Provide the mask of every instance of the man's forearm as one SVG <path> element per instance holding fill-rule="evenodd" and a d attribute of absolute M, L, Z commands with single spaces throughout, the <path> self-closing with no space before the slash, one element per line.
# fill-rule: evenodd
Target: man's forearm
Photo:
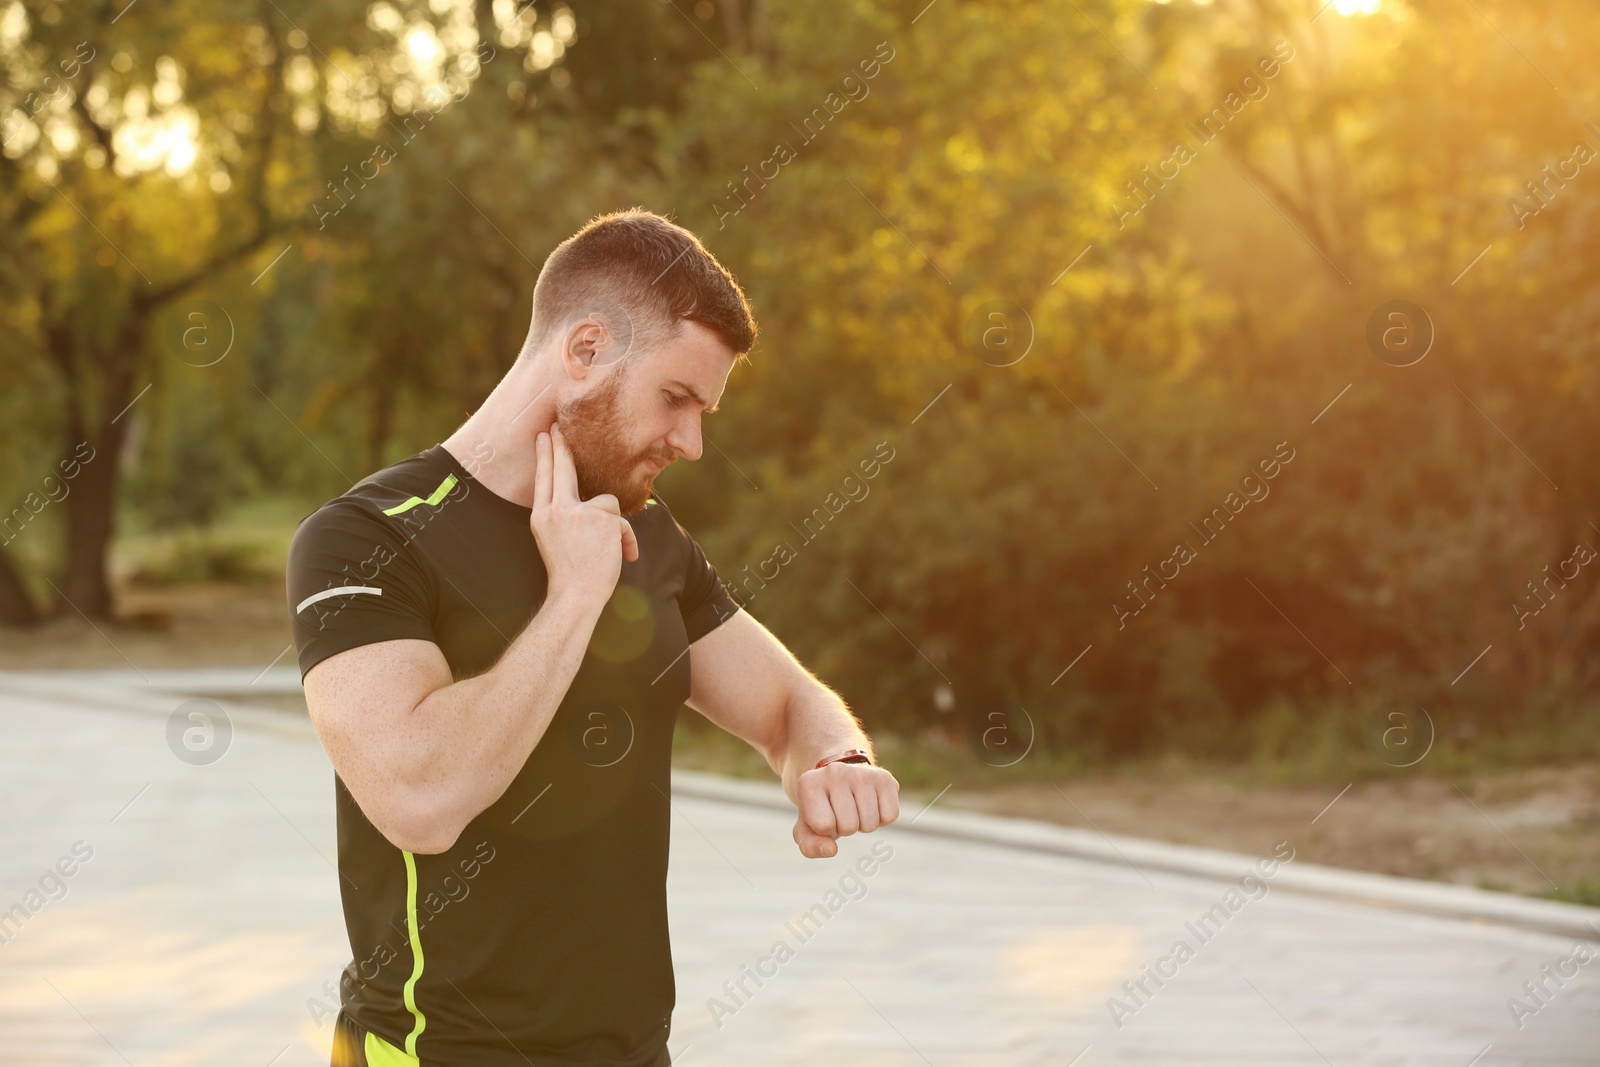
<path fill-rule="evenodd" d="M 851 748 L 861 748 L 873 753 L 870 740 L 844 702 L 836 693 L 820 683 L 814 682 L 800 688 L 789 700 L 785 709 L 785 726 L 779 746 L 773 755 L 773 762 L 782 780 L 784 791 L 792 801 L 799 804 L 798 781 L 800 775 L 813 768 L 818 759 Z"/>
<path fill-rule="evenodd" d="M 430 753 L 432 764 L 424 771 L 428 801 L 444 824 L 457 834 L 474 818 L 502 796 L 544 734 L 577 673 L 603 606 L 572 598 L 548 600 L 490 670 L 433 692 L 414 710 L 418 722 L 436 741 L 422 747 Z"/>

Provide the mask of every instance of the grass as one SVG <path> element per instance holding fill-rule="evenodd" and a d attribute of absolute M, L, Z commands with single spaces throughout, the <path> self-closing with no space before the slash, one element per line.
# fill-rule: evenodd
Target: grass
<path fill-rule="evenodd" d="M 1551 888 L 1545 895 L 1548 899 L 1596 907 L 1600 907 L 1600 881 L 1592 881 L 1580 879 L 1568 887 Z"/>
<path fill-rule="evenodd" d="M 299 519 L 309 510 L 300 501 L 283 498 L 262 498 L 240 505 L 209 525 L 160 530 L 136 524 L 117 538 L 112 557 L 112 572 L 132 585 L 159 587 L 216 583 L 261 583 L 281 581 L 287 551 Z"/>
<path fill-rule="evenodd" d="M 1114 761 L 1097 760 L 1080 753 L 1062 753 L 1035 748 L 1013 764 L 997 759 L 991 764 L 958 737 L 934 727 L 914 734 L 872 730 L 874 745 L 881 762 L 891 766 L 904 789 L 936 791 L 950 785 L 982 792 L 1030 783 L 1064 782 L 1091 776 L 1151 782 L 1211 778 L 1254 787 L 1319 786 L 1336 790 L 1353 783 L 1399 783 L 1424 779 L 1455 783 L 1483 802 L 1505 803 L 1534 787 L 1524 782 L 1495 781 L 1483 797 L 1474 792 L 1475 778 L 1517 768 L 1572 765 L 1593 761 L 1587 749 L 1567 751 L 1562 758 L 1551 753 L 1559 744 L 1530 745 L 1525 734 L 1504 743 L 1481 737 L 1472 744 L 1441 738 L 1415 767 L 1396 767 L 1382 761 L 1342 725 L 1310 720 L 1302 724 L 1297 744 L 1288 742 L 1275 726 L 1273 743 L 1233 759 L 1191 755 L 1178 748 Z M 712 726 L 700 716 L 685 711 L 675 737 L 674 759 L 680 766 L 738 777 L 773 780 L 764 760 L 742 741 Z"/>
<path fill-rule="evenodd" d="M 903 789 L 937 791 L 951 784 L 976 790 L 986 790 L 1023 781 L 1065 780 L 1091 771 L 1081 758 L 1036 751 L 1009 767 L 987 765 L 965 746 L 931 731 L 917 737 L 874 731 L 874 747 L 880 762 L 891 766 Z M 775 777 L 763 758 L 744 742 L 715 727 L 696 713 L 684 712 L 674 737 L 674 761 L 677 766 L 738 777 L 772 781 Z"/>

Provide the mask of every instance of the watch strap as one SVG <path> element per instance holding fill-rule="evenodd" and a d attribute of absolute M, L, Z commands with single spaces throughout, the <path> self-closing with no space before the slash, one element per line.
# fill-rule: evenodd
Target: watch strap
<path fill-rule="evenodd" d="M 852 748 L 839 753 L 820 759 L 816 764 L 814 769 L 818 769 L 835 762 L 860 763 L 872 764 L 872 760 L 869 754 L 865 749 L 857 748 Z"/>

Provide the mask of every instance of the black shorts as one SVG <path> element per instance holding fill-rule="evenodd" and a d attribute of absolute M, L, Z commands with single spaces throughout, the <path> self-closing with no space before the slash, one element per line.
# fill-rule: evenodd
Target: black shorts
<path fill-rule="evenodd" d="M 364 1033 L 342 1009 L 336 1017 L 333 1045 L 331 1059 L 331 1067 L 368 1067 L 363 1045 Z"/>
<path fill-rule="evenodd" d="M 352 1019 L 342 1009 L 336 1019 L 330 1067 L 385 1067 L 414 1064 L 419 1061 L 375 1035 L 370 1035 Z M 374 1052 L 382 1062 L 375 1062 L 368 1058 L 368 1039 L 382 1047 Z"/>

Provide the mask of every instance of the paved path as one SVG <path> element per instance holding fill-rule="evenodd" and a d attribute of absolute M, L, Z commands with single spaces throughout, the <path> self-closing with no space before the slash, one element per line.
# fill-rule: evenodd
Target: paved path
<path fill-rule="evenodd" d="M 871 1067 L 1109 1064 L 1330 1065 L 1600 1064 L 1600 958 L 1586 965 L 1518 1028 L 1506 1002 L 1573 951 L 1574 939 L 1478 922 L 1409 914 L 1275 890 L 1241 905 L 1203 945 L 1186 925 L 1225 900 L 1230 881 L 1040 853 L 900 829 L 848 840 L 840 859 L 807 862 L 794 849 L 784 813 L 682 795 L 676 795 L 669 894 L 679 998 L 671 1044 L 678 1066 L 819 1064 Z M 237 712 L 229 751 L 211 766 L 186 765 L 167 747 L 167 713 L 183 698 L 120 700 L 104 679 L 53 695 L 0 678 L 0 907 L 43 901 L 0 948 L 0 1065 L 324 1065 L 332 1028 L 325 989 L 347 960 L 336 883 L 330 767 L 303 720 L 283 712 Z M 1195 953 L 1136 1001 L 1121 990 L 1182 939 Z M 725 991 L 782 939 L 794 954 L 737 1001 Z M 893 857 L 835 898 L 847 865 L 879 841 L 893 846 Z M 804 940 L 788 926 L 817 904 L 837 908 Z M 1116 995 L 1131 1009 L 1117 1026 L 1106 1002 Z M 47 873 L 65 858 L 64 896 Z"/>

